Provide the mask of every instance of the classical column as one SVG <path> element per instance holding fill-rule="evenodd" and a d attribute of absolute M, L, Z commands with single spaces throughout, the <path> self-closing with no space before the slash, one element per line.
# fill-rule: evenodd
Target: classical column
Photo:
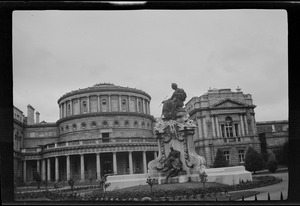
<path fill-rule="evenodd" d="M 253 129 L 253 134 L 257 134 L 257 131 L 255 119 L 255 114 L 253 114 L 252 116 L 251 114 L 252 119 Z"/>
<path fill-rule="evenodd" d="M 51 167 L 50 162 L 50 158 L 47 158 L 47 180 L 50 181 L 51 179 L 51 168 L 50 170 Z"/>
<path fill-rule="evenodd" d="M 246 131 L 246 135 L 249 135 L 248 125 L 246 117 L 246 115 L 243 115 L 244 119 L 245 127 Z"/>
<path fill-rule="evenodd" d="M 64 104 L 64 117 L 67 117 L 67 106 L 65 101 Z"/>
<path fill-rule="evenodd" d="M 23 178 L 24 182 L 27 182 L 26 169 L 27 169 L 26 166 L 26 160 L 24 160 L 23 163 Z"/>
<path fill-rule="evenodd" d="M 197 117 L 198 127 L 198 135 L 199 139 L 202 139 L 203 137 L 203 133 L 202 129 L 201 118 L 199 117 Z"/>
<path fill-rule="evenodd" d="M 55 157 L 55 180 L 58 180 L 59 178 L 59 166 L 58 157 Z"/>
<path fill-rule="evenodd" d="M 212 137 L 215 137 L 215 129 L 214 116 L 211 117 L 212 131 Z"/>
<path fill-rule="evenodd" d="M 45 159 L 42 159 L 42 166 L 41 171 L 42 169 L 41 176 L 43 181 L 46 180 L 46 164 Z"/>
<path fill-rule="evenodd" d="M 96 166 L 97 178 L 99 181 L 101 177 L 100 170 L 100 153 L 97 153 L 96 156 Z"/>
<path fill-rule="evenodd" d="M 82 153 L 80 156 L 80 163 L 81 171 L 80 169 L 81 173 L 81 181 L 84 181 L 85 177 L 84 172 L 84 156 Z"/>
<path fill-rule="evenodd" d="M 147 114 L 146 113 L 146 110 L 145 101 L 146 100 L 142 99 L 143 113 Z"/>
<path fill-rule="evenodd" d="M 147 164 L 146 155 L 146 151 L 143 151 L 143 164 L 144 168 L 142 169 L 144 169 L 144 173 L 147 173 Z"/>
<path fill-rule="evenodd" d="M 117 174 L 117 161 L 116 152 L 113 152 L 113 173 L 116 174 Z"/>
<path fill-rule="evenodd" d="M 133 174 L 133 168 L 132 155 L 132 151 L 129 151 L 129 173 L 132 174 Z"/>
<path fill-rule="evenodd" d="M 148 102 L 148 113 L 151 114 L 150 109 L 150 102 Z"/>
<path fill-rule="evenodd" d="M 136 99 L 136 112 L 139 112 L 138 97 L 137 96 Z"/>
<path fill-rule="evenodd" d="M 87 113 L 90 113 L 90 99 L 88 95 L 87 98 Z"/>
<path fill-rule="evenodd" d="M 71 98 L 70 103 L 70 115 L 73 115 L 73 102 Z"/>
<path fill-rule="evenodd" d="M 218 116 L 215 116 L 216 124 L 217 137 L 221 137 L 220 130 L 220 128 L 218 120 Z"/>
<path fill-rule="evenodd" d="M 62 113 L 61 105 L 59 105 L 59 116 L 60 120 L 62 117 L 61 113 Z"/>
<path fill-rule="evenodd" d="M 37 171 L 40 175 L 41 174 L 40 171 L 40 160 L 37 160 Z"/>
<path fill-rule="evenodd" d="M 235 124 L 233 123 L 232 125 L 233 137 L 236 137 Z"/>
<path fill-rule="evenodd" d="M 240 118 L 241 128 L 241 136 L 245 136 L 244 124 L 243 123 L 243 118 L 242 114 L 240 114 Z"/>
<path fill-rule="evenodd" d="M 111 97 L 112 96 L 108 95 L 108 110 L 110 113 L 111 109 Z"/>
<path fill-rule="evenodd" d="M 67 180 L 69 180 L 71 175 L 70 172 L 70 157 L 68 154 L 66 157 L 66 166 Z"/>
<path fill-rule="evenodd" d="M 122 112 L 122 108 L 121 95 L 119 95 L 119 111 Z"/>
<path fill-rule="evenodd" d="M 204 117 L 203 119 L 204 133 L 204 139 L 209 136 L 208 135 L 207 133 L 208 133 L 207 129 L 207 125 L 206 120 Z"/>
<path fill-rule="evenodd" d="M 101 111 L 100 106 L 100 96 L 97 96 L 97 111 L 100 112 Z"/>

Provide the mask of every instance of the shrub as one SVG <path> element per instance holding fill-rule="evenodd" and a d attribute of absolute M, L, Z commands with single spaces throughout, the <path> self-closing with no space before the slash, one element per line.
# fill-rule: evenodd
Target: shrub
<path fill-rule="evenodd" d="M 199 175 L 200 181 L 203 185 L 204 189 L 205 188 L 205 184 L 207 181 L 207 175 L 205 171 L 202 172 L 201 171 Z"/>
<path fill-rule="evenodd" d="M 214 162 L 214 165 L 212 165 L 216 168 L 223 167 L 227 167 L 228 165 L 228 163 L 222 151 L 220 150 L 222 149 L 218 149 L 217 152 Z"/>
<path fill-rule="evenodd" d="M 278 161 L 276 159 L 272 159 L 267 162 L 267 167 L 270 172 L 275 173 L 278 167 Z"/>
<path fill-rule="evenodd" d="M 247 153 L 246 152 L 245 163 L 245 169 L 249 171 L 254 172 L 254 175 L 256 171 L 262 170 L 264 166 L 264 162 L 261 154 L 260 154 L 251 147 L 249 147 Z"/>
<path fill-rule="evenodd" d="M 40 184 L 42 181 L 42 179 L 40 174 L 36 169 L 33 174 L 33 180 L 37 182 L 37 188 L 40 189 Z"/>

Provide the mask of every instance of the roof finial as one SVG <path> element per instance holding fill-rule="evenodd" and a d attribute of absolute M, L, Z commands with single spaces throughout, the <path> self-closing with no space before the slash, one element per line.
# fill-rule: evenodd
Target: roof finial
<path fill-rule="evenodd" d="M 236 89 L 238 92 L 241 90 L 241 87 L 240 89 L 238 85 Z"/>
<path fill-rule="evenodd" d="M 212 91 L 211 87 L 209 87 L 208 92 L 211 92 Z"/>

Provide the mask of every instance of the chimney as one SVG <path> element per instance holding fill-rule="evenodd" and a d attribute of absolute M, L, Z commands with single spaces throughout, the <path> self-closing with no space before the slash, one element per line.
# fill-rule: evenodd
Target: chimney
<path fill-rule="evenodd" d="M 34 111 L 35 109 L 29 104 L 28 103 L 27 110 L 27 124 L 30 125 L 34 124 Z"/>
<path fill-rule="evenodd" d="M 36 115 L 36 124 L 39 124 L 39 122 L 40 124 L 39 119 L 40 114 L 37 110 Z"/>

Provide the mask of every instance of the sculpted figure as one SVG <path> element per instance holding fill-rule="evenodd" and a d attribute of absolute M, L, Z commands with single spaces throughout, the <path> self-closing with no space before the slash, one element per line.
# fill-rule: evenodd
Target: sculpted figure
<path fill-rule="evenodd" d="M 168 156 L 166 160 L 164 169 L 161 171 L 166 172 L 167 172 L 166 182 L 168 182 L 169 177 L 174 177 L 178 175 L 178 174 L 182 169 L 183 164 L 181 160 L 180 159 L 180 152 L 178 150 L 174 150 L 173 146 L 172 148 L 171 146 L 171 151 Z"/>
<path fill-rule="evenodd" d="M 179 88 L 178 87 L 176 83 L 172 83 L 171 87 L 172 87 L 173 90 L 175 90 L 171 97 L 171 98 L 168 99 L 162 102 L 163 104 L 162 115 L 162 119 L 167 120 L 174 119 L 172 120 L 176 119 L 178 112 L 184 112 L 186 111 L 182 108 L 184 104 L 182 103 L 184 102 L 186 98 L 186 94 L 184 90 Z"/>

